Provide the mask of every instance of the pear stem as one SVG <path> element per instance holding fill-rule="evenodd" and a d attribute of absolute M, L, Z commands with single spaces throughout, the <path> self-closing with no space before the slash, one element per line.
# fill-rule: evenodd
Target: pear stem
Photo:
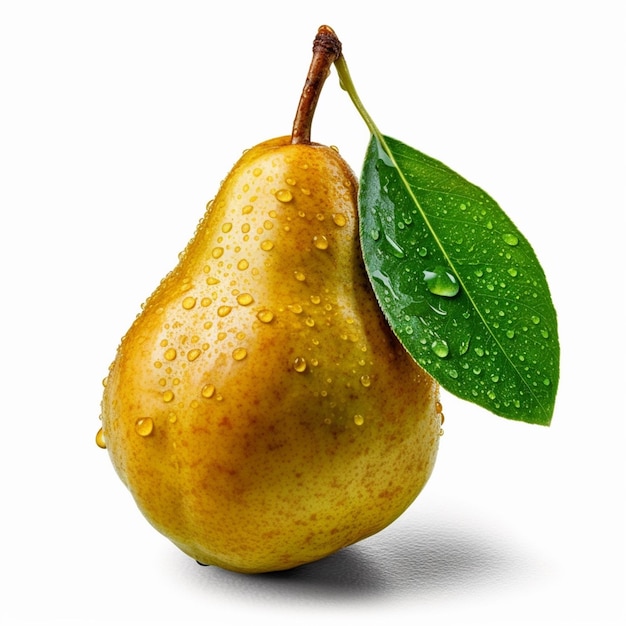
<path fill-rule="evenodd" d="M 341 56 L 341 43 L 334 31 L 328 26 L 321 25 L 313 43 L 313 56 L 294 120 L 291 139 L 291 144 L 306 144 L 311 143 L 311 128 L 315 111 L 323 86 L 332 66 Z"/>

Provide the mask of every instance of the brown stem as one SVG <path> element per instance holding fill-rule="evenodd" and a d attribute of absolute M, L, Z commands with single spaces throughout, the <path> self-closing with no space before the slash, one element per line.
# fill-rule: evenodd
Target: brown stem
<path fill-rule="evenodd" d="M 330 73 L 331 66 L 341 55 L 342 48 L 341 43 L 334 31 L 329 26 L 321 25 L 313 43 L 313 56 L 294 120 L 291 140 L 291 144 L 305 144 L 311 142 L 311 128 L 314 114 L 324 82 Z"/>

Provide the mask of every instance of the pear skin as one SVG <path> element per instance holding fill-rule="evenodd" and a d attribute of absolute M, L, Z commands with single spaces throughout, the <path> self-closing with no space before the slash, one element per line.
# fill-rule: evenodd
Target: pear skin
<path fill-rule="evenodd" d="M 293 144 L 285 137 L 264 142 L 245 152 L 224 181 L 176 267 L 155 290 L 121 342 L 107 379 L 102 404 L 102 431 L 111 460 L 144 515 L 154 527 L 196 561 L 246 573 L 289 569 L 324 557 L 385 528 L 407 508 L 426 484 L 435 463 L 442 418 L 436 381 L 417 365 L 392 333 L 377 304 L 360 255 L 357 216 L 357 179 L 335 149 L 315 144 Z"/>

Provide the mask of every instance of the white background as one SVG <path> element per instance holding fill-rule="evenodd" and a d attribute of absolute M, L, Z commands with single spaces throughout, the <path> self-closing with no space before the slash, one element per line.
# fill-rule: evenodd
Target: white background
<path fill-rule="evenodd" d="M 244 1 L 220 2 L 109 2 L 1 2 L 0 7 L 0 294 L 0 455 L 1 623 L 6 624 L 238 623 L 242 619 L 272 623 L 602 625 L 624 623 L 624 241 L 624 22 L 619 1 L 432 2 Z M 322 562 L 288 573 L 249 577 L 197 566 L 145 522 L 114 472 L 106 454 L 95 446 L 102 381 L 118 342 L 149 293 L 173 266 L 220 181 L 243 150 L 265 139 L 289 133 L 317 27 L 326 22 L 337 31 L 361 97 L 381 130 L 439 159 L 490 193 L 532 242 L 549 279 L 560 322 L 562 373 L 556 413 L 549 429 L 504 420 L 444 394 L 445 432 L 433 478 L 409 511 L 387 530 Z M 369 134 L 333 74 L 325 85 L 313 130 L 314 140 L 335 145 L 358 172 Z"/>

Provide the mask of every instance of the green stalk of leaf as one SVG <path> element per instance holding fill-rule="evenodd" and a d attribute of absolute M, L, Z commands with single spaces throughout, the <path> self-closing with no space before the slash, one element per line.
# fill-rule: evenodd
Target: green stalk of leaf
<path fill-rule="evenodd" d="M 396 140 L 382 134 L 365 110 L 356 93 L 342 56 L 336 63 L 340 79 L 372 133 L 361 174 L 359 200 L 361 243 L 365 265 L 379 304 L 395 334 L 417 362 L 451 393 L 484 407 L 502 417 L 545 425 L 552 420 L 559 375 L 559 347 L 556 314 L 543 270 L 529 242 L 491 197 L 443 164 Z"/>

